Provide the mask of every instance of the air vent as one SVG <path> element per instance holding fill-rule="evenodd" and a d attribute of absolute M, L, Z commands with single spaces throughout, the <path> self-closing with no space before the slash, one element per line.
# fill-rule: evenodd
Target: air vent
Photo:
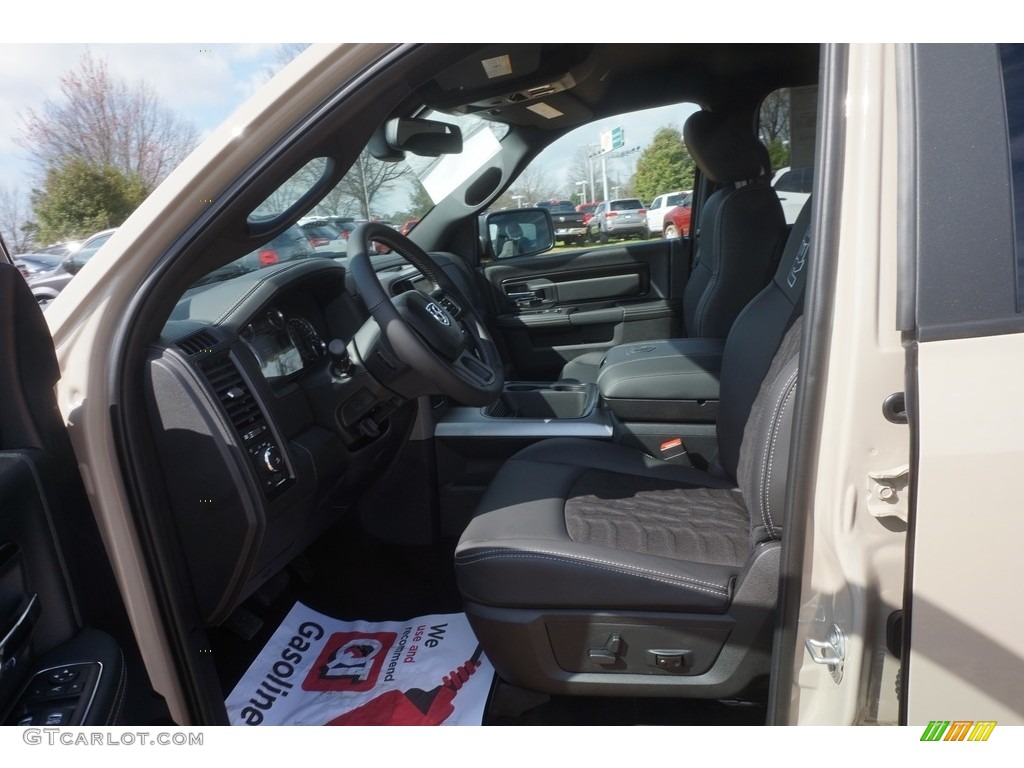
<path fill-rule="evenodd" d="M 264 494 L 269 499 L 274 499 L 294 483 L 294 477 L 281 448 L 275 441 L 264 418 L 258 402 L 230 356 L 226 354 L 199 358 L 199 364 L 211 386 L 243 443 Z"/>
<path fill-rule="evenodd" d="M 211 386 L 222 404 L 239 435 L 247 445 L 253 440 L 254 433 L 261 434 L 265 429 L 265 423 L 259 406 L 231 358 L 226 355 L 213 359 L 204 360 L 201 366 Z"/>
<path fill-rule="evenodd" d="M 462 311 L 460 306 L 449 297 L 447 295 L 443 295 L 437 298 L 437 302 L 454 318 L 459 319 Z"/>
<path fill-rule="evenodd" d="M 217 343 L 217 339 L 212 334 L 207 331 L 199 331 L 176 342 L 175 344 L 181 351 L 190 356 L 203 352 L 210 352 Z"/>

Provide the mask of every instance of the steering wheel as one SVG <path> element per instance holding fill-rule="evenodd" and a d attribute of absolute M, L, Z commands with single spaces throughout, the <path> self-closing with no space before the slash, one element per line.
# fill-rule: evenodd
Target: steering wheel
<path fill-rule="evenodd" d="M 356 346 L 364 363 L 384 385 L 401 395 L 411 398 L 427 394 L 444 394 L 465 405 L 484 406 L 496 400 L 504 386 L 503 366 L 496 347 L 481 319 L 442 268 L 416 244 L 385 224 L 369 222 L 357 226 L 348 240 L 348 269 L 379 331 L 373 332 L 364 327 L 356 336 Z M 429 295 L 413 290 L 391 297 L 383 287 L 369 259 L 373 241 L 383 244 L 402 256 L 437 286 L 438 290 Z"/>

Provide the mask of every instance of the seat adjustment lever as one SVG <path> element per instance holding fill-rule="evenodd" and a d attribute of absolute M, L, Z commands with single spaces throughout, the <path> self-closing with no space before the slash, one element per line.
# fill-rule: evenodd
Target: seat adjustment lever
<path fill-rule="evenodd" d="M 619 654 L 622 643 L 621 637 L 619 633 L 612 633 L 608 638 L 604 646 L 599 648 L 590 648 L 587 653 L 589 659 L 599 664 L 615 664 L 619 659 Z"/>

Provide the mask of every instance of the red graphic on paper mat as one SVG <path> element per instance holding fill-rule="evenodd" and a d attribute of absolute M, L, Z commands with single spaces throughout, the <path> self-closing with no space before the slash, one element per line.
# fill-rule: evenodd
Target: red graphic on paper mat
<path fill-rule="evenodd" d="M 443 677 L 441 684 L 428 691 L 416 688 L 405 691 L 393 690 L 385 692 L 364 704 L 329 721 L 326 725 L 441 725 L 454 711 L 453 699 L 469 678 L 481 665 L 482 647 L 478 645 L 472 657 L 462 665 Z"/>

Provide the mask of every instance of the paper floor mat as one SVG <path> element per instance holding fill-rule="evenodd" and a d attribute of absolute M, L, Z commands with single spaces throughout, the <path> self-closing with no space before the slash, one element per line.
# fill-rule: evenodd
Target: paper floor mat
<path fill-rule="evenodd" d="M 428 615 L 401 622 L 351 622 L 336 620 L 297 603 L 225 701 L 231 725 L 480 725 L 494 675 L 463 613 Z"/>

